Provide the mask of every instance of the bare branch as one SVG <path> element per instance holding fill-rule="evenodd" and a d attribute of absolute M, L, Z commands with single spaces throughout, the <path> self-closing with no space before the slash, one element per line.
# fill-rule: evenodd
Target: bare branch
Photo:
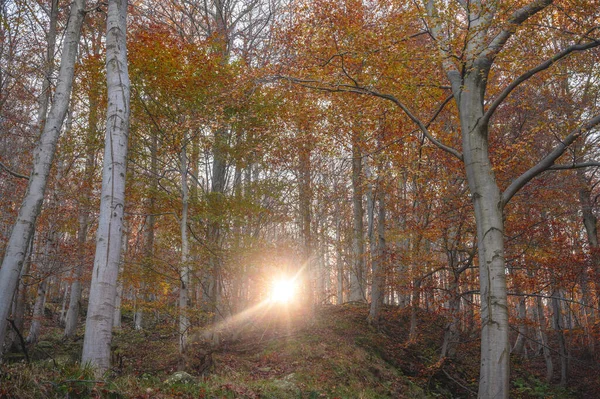
<path fill-rule="evenodd" d="M 280 76 L 273 77 L 280 80 L 284 79 L 311 89 L 329 92 L 344 92 L 367 95 L 384 99 L 390 101 L 396 105 L 414 122 L 429 141 L 437 147 L 447 152 L 462 161 L 463 157 L 461 153 L 455 149 L 444 144 L 439 141 L 432 136 L 427 127 L 404 103 L 394 96 L 390 94 L 380 92 L 376 90 L 367 87 L 341 84 L 335 85 L 326 83 L 321 81 Z"/>
<path fill-rule="evenodd" d="M 482 52 L 482 57 L 486 57 L 492 59 L 497 55 L 504 46 L 510 37 L 514 36 L 515 29 L 529 18 L 553 3 L 553 0 L 534 0 L 534 1 L 515 11 L 509 20 L 507 21 L 508 27 L 500 32 L 493 38 L 486 51 Z"/>
<path fill-rule="evenodd" d="M 566 48 L 549 59 L 543 62 L 537 66 L 529 70 L 521 75 L 507 86 L 493 102 L 483 116 L 481 123 L 487 124 L 499 105 L 509 96 L 511 92 L 521 84 L 536 74 L 547 69 L 560 60 L 575 52 L 579 52 L 599 46 L 600 46 L 600 40 L 594 40 L 590 42 L 582 44 L 576 44 Z"/>
<path fill-rule="evenodd" d="M 6 172 L 14 177 L 22 179 L 29 180 L 29 177 L 18 173 L 13 171 L 0 161 L 0 168 L 5 170 Z"/>
<path fill-rule="evenodd" d="M 543 172 L 553 167 L 555 162 L 575 140 L 587 132 L 600 123 L 600 113 L 587 122 L 574 130 L 549 153 L 535 165 L 513 181 L 505 190 L 502 195 L 502 206 L 504 207 L 510 200 L 524 185 Z"/>
<path fill-rule="evenodd" d="M 588 162 L 566 164 L 554 165 L 547 169 L 550 170 L 569 170 L 586 168 L 591 167 L 600 167 L 600 162 L 596 161 L 590 161 Z"/>

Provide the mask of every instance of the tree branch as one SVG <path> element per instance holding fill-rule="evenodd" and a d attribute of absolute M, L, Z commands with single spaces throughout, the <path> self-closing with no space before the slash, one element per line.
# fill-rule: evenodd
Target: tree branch
<path fill-rule="evenodd" d="M 487 124 L 499 105 L 509 96 L 511 92 L 521 84 L 536 74 L 547 69 L 560 60 L 575 52 L 585 51 L 585 50 L 600 46 L 600 40 L 595 40 L 590 42 L 582 44 L 576 44 L 568 47 L 563 50 L 544 62 L 522 74 L 505 88 L 493 102 L 485 113 L 481 121 L 482 124 Z"/>
<path fill-rule="evenodd" d="M 504 207 L 517 192 L 526 184 L 538 175 L 554 166 L 554 163 L 576 139 L 600 123 L 600 113 L 587 122 L 574 130 L 562 141 L 554 149 L 535 165 L 513 181 L 505 190 L 502 195 L 502 207 Z"/>
<path fill-rule="evenodd" d="M 357 86 L 341 84 L 336 85 L 325 83 L 321 81 L 280 76 L 276 76 L 275 79 L 284 79 L 311 89 L 329 92 L 344 92 L 367 95 L 384 99 L 390 101 L 396 105 L 414 122 L 429 141 L 437 147 L 449 153 L 462 161 L 463 157 L 461 153 L 455 149 L 444 144 L 439 141 L 432 136 L 427 127 L 406 105 L 393 95 L 380 92 L 376 90 L 361 86 Z"/>
<path fill-rule="evenodd" d="M 13 171 L 0 161 L 0 168 L 5 170 L 6 172 L 14 177 L 22 179 L 29 180 L 29 177 L 18 173 Z"/>
<path fill-rule="evenodd" d="M 600 167 L 600 162 L 598 161 L 590 161 L 588 162 L 576 163 L 568 164 L 564 164 L 554 165 L 547 169 L 549 170 L 566 170 L 579 169 L 591 167 Z"/>
<path fill-rule="evenodd" d="M 26 361 L 29 365 L 30 361 L 30 360 L 25 341 L 21 333 L 15 324 L 14 320 L 6 318 L 7 322 L 8 321 L 13 329 L 17 335 L 20 341 L 23 352 L 26 358 Z"/>
<path fill-rule="evenodd" d="M 483 52 L 481 56 L 493 59 L 501 50 L 509 39 L 514 35 L 516 28 L 532 16 L 541 11 L 553 3 L 553 0 L 534 0 L 534 1 L 515 11 L 508 21 L 507 20 L 508 27 L 497 34 L 492 40 L 487 48 L 487 50 Z"/>

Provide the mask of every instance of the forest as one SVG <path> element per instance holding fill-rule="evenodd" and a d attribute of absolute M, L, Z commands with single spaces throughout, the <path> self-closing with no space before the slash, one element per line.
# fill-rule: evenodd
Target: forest
<path fill-rule="evenodd" d="M 600 397 L 600 247 L 597 228 L 600 209 L 600 0 L 0 0 L 0 397 L 215 398 L 591 398 Z"/>

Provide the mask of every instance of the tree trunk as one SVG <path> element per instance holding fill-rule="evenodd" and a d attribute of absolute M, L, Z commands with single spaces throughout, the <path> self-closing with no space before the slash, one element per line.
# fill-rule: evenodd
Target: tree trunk
<path fill-rule="evenodd" d="M 65 323 L 64 338 L 71 338 L 75 336 L 81 305 L 81 294 L 82 290 L 81 281 L 83 271 L 85 263 L 85 245 L 87 237 L 87 233 L 89 224 L 89 216 L 87 210 L 81 210 L 79 216 L 79 225 L 77 234 L 78 248 L 78 257 L 77 264 L 74 271 L 74 279 L 71 285 L 71 293 Z"/>
<path fill-rule="evenodd" d="M 340 203 L 339 199 L 338 201 L 334 201 L 334 211 L 336 216 L 335 233 L 336 264 L 336 274 L 337 278 L 336 291 L 336 304 L 340 305 L 343 303 L 344 297 L 343 293 L 344 289 L 344 271 L 343 250 L 341 232 L 341 222 L 342 216 L 339 203 Z M 339 188 L 336 182 L 335 189 L 336 193 L 339 193 Z"/>
<path fill-rule="evenodd" d="M 352 150 L 353 155 L 352 166 L 353 209 L 353 265 L 350 271 L 349 286 L 349 301 L 365 301 L 365 295 L 363 285 L 364 255 L 363 217 L 362 192 L 362 180 L 361 176 L 362 170 L 362 156 L 357 137 L 353 137 Z"/>
<path fill-rule="evenodd" d="M 26 307 L 27 285 L 24 280 L 24 276 L 28 275 L 32 261 L 33 246 L 34 238 L 32 235 L 29 245 L 27 247 L 27 253 L 24 264 L 20 275 L 18 289 L 15 295 L 12 305 L 12 313 L 15 325 L 18 331 L 22 332 L 25 322 Z M 15 344 L 20 345 L 19 338 L 15 330 L 11 329 L 6 347 L 7 349 L 13 347 Z M 0 342 L 0 355 L 3 351 L 2 342 Z"/>
<path fill-rule="evenodd" d="M 54 249 L 56 237 L 56 233 L 54 230 L 54 226 L 51 224 L 47 233 L 44 249 L 43 259 L 40 263 L 41 266 L 39 272 L 41 280 L 38 286 L 32 320 L 26 342 L 29 344 L 33 344 L 37 342 L 39 338 L 41 326 L 41 321 L 44 315 L 44 310 L 46 298 L 48 282 L 47 272 L 51 270 L 52 254 Z M 53 195 L 52 205 L 48 208 L 54 209 L 56 205 L 55 201 L 56 199 L 55 195 Z"/>
<path fill-rule="evenodd" d="M 562 319 L 559 290 L 555 290 L 552 295 L 553 321 L 553 327 L 557 335 L 558 341 L 561 370 L 560 386 L 566 386 L 567 382 L 568 364 L 568 356 L 564 334 L 563 330 Z"/>
<path fill-rule="evenodd" d="M 377 185 L 378 189 L 377 192 L 378 202 L 377 239 L 376 245 L 372 245 L 372 279 L 371 302 L 368 320 L 370 324 L 374 325 L 378 324 L 384 296 L 385 272 L 385 254 L 386 250 L 385 235 L 385 223 L 386 215 L 385 210 L 384 191 L 378 183 Z"/>
<path fill-rule="evenodd" d="M 411 314 L 409 334 L 409 342 L 416 342 L 417 325 L 418 321 L 417 318 L 417 314 L 420 307 L 421 290 L 422 278 L 415 278 L 413 282 L 411 304 Z"/>
<path fill-rule="evenodd" d="M 70 285 L 67 283 L 63 283 L 64 286 L 62 298 L 61 304 L 62 302 L 59 318 L 59 325 L 60 327 L 64 327 L 66 323 L 66 317 L 68 308 L 67 305 L 69 297 L 70 289 Z"/>
<path fill-rule="evenodd" d="M 51 93 L 51 81 L 54 70 L 54 59 L 56 43 L 58 12 L 58 0 L 51 0 L 50 18 L 50 22 L 48 34 L 48 41 L 46 59 L 46 69 L 41 92 L 38 104 L 37 126 L 40 135 L 42 134 L 44 129 L 46 120 L 48 107 Z"/>
<path fill-rule="evenodd" d="M 312 218 L 311 211 L 312 194 L 311 183 L 311 169 L 310 150 L 307 143 L 300 143 L 301 147 L 299 152 L 298 177 L 299 200 L 300 226 L 302 242 L 302 264 L 304 269 L 301 274 L 304 285 L 304 293 L 307 304 L 310 307 L 314 306 L 314 281 L 313 276 L 315 264 L 313 257 L 313 241 L 311 231 Z"/>
<path fill-rule="evenodd" d="M 518 335 L 512 350 L 512 353 L 522 356 L 525 354 L 525 344 L 527 332 L 526 317 L 527 316 L 526 297 L 522 297 L 518 304 L 518 317 L 519 321 L 518 330 Z"/>
<path fill-rule="evenodd" d="M 215 132 L 215 140 L 213 148 L 213 157 L 212 180 L 211 191 L 208 203 L 210 208 L 214 210 L 213 219 L 209 224 L 207 241 L 210 249 L 210 272 L 209 293 L 211 306 L 210 309 L 213 314 L 213 323 L 216 323 L 223 318 L 222 300 L 221 267 L 221 233 L 222 201 L 225 191 L 227 166 L 226 157 L 226 149 L 228 145 L 227 132 L 223 127 Z M 218 346 L 220 342 L 220 336 L 217 330 L 213 329 L 212 340 L 213 345 Z"/>
<path fill-rule="evenodd" d="M 122 321 L 122 311 L 121 313 L 122 303 L 123 283 L 122 278 L 118 278 L 117 288 L 115 302 L 115 306 L 113 316 L 113 328 L 120 329 Z M 123 275 L 125 264 L 125 257 L 127 253 L 128 249 L 128 225 L 125 220 L 123 223 L 122 245 L 121 258 L 119 266 L 118 277 Z"/>
<path fill-rule="evenodd" d="M 39 283 L 34 308 L 31 325 L 30 326 L 29 333 L 26 340 L 27 344 L 33 344 L 37 343 L 40 334 L 41 326 L 41 321 L 44 315 L 44 310 L 46 298 L 47 278 L 45 278 Z"/>
<path fill-rule="evenodd" d="M 553 376 L 553 364 L 550 351 L 548 339 L 546 332 L 546 320 L 544 314 L 543 306 L 541 297 L 536 297 L 536 306 L 534 307 L 534 311 L 538 324 L 539 324 L 540 342 L 541 349 L 543 354 L 546 366 L 546 380 L 549 384 L 552 380 Z"/>
<path fill-rule="evenodd" d="M 184 355 L 187 347 L 187 339 L 189 327 L 189 319 L 187 314 L 188 310 L 188 293 L 190 280 L 188 259 L 189 255 L 189 246 L 187 230 L 188 218 L 189 195 L 188 184 L 186 145 L 182 146 L 180 157 L 181 191 L 182 195 L 182 213 L 180 223 L 181 245 L 181 260 L 180 279 L 179 302 L 179 326 L 178 330 L 179 336 L 179 351 L 180 355 Z"/>
<path fill-rule="evenodd" d="M 488 127 L 479 123 L 484 114 L 485 78 L 490 65 L 475 65 L 472 71 L 463 78 L 463 85 L 459 93 L 454 93 L 459 109 L 463 141 L 464 163 L 475 212 L 479 258 L 479 273 L 481 304 L 481 352 L 479 398 L 508 398 L 509 390 L 509 347 L 507 295 L 504 254 L 503 219 L 503 206 L 501 194 L 496 182 L 488 151 Z"/>
<path fill-rule="evenodd" d="M 579 191 L 579 197 L 583 220 L 588 242 L 590 249 L 593 269 L 592 272 L 594 284 L 596 292 L 597 302 L 596 306 L 600 306 L 600 248 L 597 231 L 597 219 L 593 211 L 592 195 L 589 183 L 586 178 L 585 173 L 582 169 L 577 169 L 576 173 L 581 187 Z M 589 312 L 589 308 L 586 307 L 586 312 Z M 587 292 L 586 288 L 583 292 Z"/>
<path fill-rule="evenodd" d="M 7 319 L 27 249 L 30 238 L 34 231 L 36 219 L 40 212 L 55 151 L 57 141 L 67 112 L 72 86 L 75 63 L 81 28 L 84 17 L 85 0 L 73 0 L 67 25 L 58 77 L 52 106 L 35 151 L 32 172 L 30 176 L 26 195 L 20 207 L 19 214 L 11 232 L 0 271 L 0 342 L 4 341 L 7 324 Z"/>
<path fill-rule="evenodd" d="M 95 374 L 100 377 L 109 367 L 116 287 L 120 260 L 126 172 L 126 162 L 130 109 L 129 105 L 130 91 L 126 51 L 126 24 L 127 0 L 109 0 L 107 20 L 106 47 L 107 58 L 106 62 L 108 97 L 108 104 L 100 211 L 93 271 L 82 356 L 82 364 L 91 364 L 95 368 Z"/>
<path fill-rule="evenodd" d="M 460 274 L 456 273 L 456 271 L 452 271 L 452 279 L 449 284 L 448 289 L 451 296 L 449 303 L 449 320 L 446 326 L 440 357 L 441 358 L 447 357 L 454 358 L 456 354 L 456 344 L 458 343 L 459 335 L 459 327 L 460 319 L 459 315 L 460 309 L 459 280 Z"/>

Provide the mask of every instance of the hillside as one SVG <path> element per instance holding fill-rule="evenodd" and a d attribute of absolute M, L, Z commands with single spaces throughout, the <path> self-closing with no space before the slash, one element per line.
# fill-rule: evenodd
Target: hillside
<path fill-rule="evenodd" d="M 88 397 L 125 398 L 445 398 L 468 398 L 476 396 L 478 364 L 478 337 L 464 337 L 456 360 L 438 359 L 444 322 L 442 317 L 422 312 L 419 319 L 420 333 L 415 343 L 407 342 L 410 315 L 407 309 L 384 308 L 382 321 L 378 330 L 367 325 L 365 319 L 368 309 L 359 303 L 340 306 L 330 306 L 318 309 L 313 318 L 301 313 L 272 309 L 255 314 L 244 322 L 229 326 L 223 333 L 223 343 L 217 348 L 211 349 L 197 332 L 184 367 L 189 375 L 175 373 L 182 366 L 177 355 L 176 336 L 158 323 L 154 328 L 142 331 L 124 329 L 115 336 L 113 348 L 113 370 L 105 381 L 95 381 L 90 370 L 81 369 L 74 363 L 81 350 L 81 339 L 74 342 L 61 342 L 59 330 L 50 331 L 30 354 L 33 360 L 29 367 L 23 360 L 1 366 L 0 398 L 84 398 Z M 594 397 L 598 384 L 596 373 L 591 372 L 591 363 L 582 367 L 573 367 L 575 385 L 568 390 L 555 388 L 542 383 L 543 362 L 535 357 L 526 362 L 514 362 L 510 397 L 521 398 L 547 397 L 558 398 L 573 398 Z M 14 360 L 22 354 L 14 354 Z"/>

